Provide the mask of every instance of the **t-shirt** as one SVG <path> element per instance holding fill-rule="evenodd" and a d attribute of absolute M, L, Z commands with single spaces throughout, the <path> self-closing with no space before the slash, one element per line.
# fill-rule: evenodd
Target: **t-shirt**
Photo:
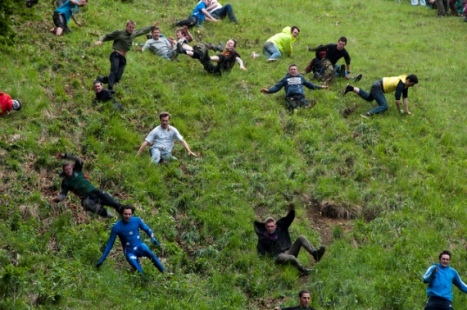
<path fill-rule="evenodd" d="M 171 152 L 174 144 L 174 140 L 182 141 L 183 137 L 175 127 L 169 125 L 167 130 L 163 129 L 161 125 L 159 125 L 151 131 L 144 140 L 154 145 L 150 148 L 158 148 L 168 150 L 166 151 Z"/>
<path fill-rule="evenodd" d="M 195 7 L 191 15 L 194 16 L 198 18 L 198 23 L 200 24 L 204 21 L 205 17 L 205 14 L 201 11 L 204 9 L 206 9 L 206 4 L 202 1 L 200 1 Z"/>
<path fill-rule="evenodd" d="M 142 48 L 143 51 L 147 49 L 149 49 L 155 54 L 161 56 L 167 55 L 172 49 L 171 43 L 170 42 L 166 37 L 160 36 L 159 39 L 151 39 L 147 40 Z"/>
<path fill-rule="evenodd" d="M 68 22 L 72 15 L 77 13 L 79 9 L 79 6 L 76 4 L 68 0 L 61 6 L 56 9 L 56 12 L 64 15 L 66 19 L 66 22 Z"/>

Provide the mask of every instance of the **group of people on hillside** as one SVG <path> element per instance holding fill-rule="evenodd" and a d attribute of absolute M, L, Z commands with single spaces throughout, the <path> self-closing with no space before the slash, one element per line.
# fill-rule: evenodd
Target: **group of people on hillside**
<path fill-rule="evenodd" d="M 467 0 L 411 0 L 411 4 L 414 6 L 426 6 L 433 9 L 437 9 L 437 17 L 443 17 L 448 16 L 463 17 L 463 21 L 467 23 Z"/>

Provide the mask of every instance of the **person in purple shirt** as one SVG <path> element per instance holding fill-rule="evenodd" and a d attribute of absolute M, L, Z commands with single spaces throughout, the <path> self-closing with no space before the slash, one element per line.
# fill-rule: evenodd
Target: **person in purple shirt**
<path fill-rule="evenodd" d="M 105 249 L 101 257 L 95 267 L 100 267 L 106 258 L 112 248 L 116 238 L 118 236 L 121 242 L 126 259 L 131 266 L 140 273 L 144 273 L 139 261 L 139 257 L 148 257 L 154 265 L 163 274 L 165 270 L 158 258 L 140 238 L 139 229 L 143 230 L 151 238 L 151 242 L 157 246 L 160 246 L 151 229 L 145 224 L 141 218 L 133 216 L 135 208 L 132 206 L 126 205 L 122 207 L 122 219 L 115 224 L 112 228 L 110 236 L 106 244 Z"/>
<path fill-rule="evenodd" d="M 459 288 L 462 292 L 467 293 L 467 286 L 461 279 L 457 271 L 449 266 L 451 259 L 451 253 L 446 250 L 439 254 L 439 262 L 429 267 L 423 276 L 423 282 L 428 284 L 427 291 L 428 300 L 424 309 L 425 310 L 453 310 L 452 305 L 453 294 L 452 293 L 452 284 Z"/>

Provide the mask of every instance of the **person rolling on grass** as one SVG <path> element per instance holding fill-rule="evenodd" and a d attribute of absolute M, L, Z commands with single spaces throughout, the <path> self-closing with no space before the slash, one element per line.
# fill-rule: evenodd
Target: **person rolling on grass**
<path fill-rule="evenodd" d="M 198 157 L 191 150 L 189 146 L 175 127 L 169 125 L 170 115 L 168 112 L 161 112 L 159 116 L 161 124 L 153 129 L 144 140 L 137 153 L 139 157 L 147 145 L 151 145 L 149 152 L 151 156 L 151 162 L 159 165 L 159 162 L 166 163 L 170 160 L 176 160 L 176 158 L 172 156 L 172 149 L 174 145 L 174 141 L 176 140 L 180 141 L 190 156 Z"/>
<path fill-rule="evenodd" d="M 429 267 L 423 276 L 422 281 L 428 285 L 426 292 L 429 299 L 426 304 L 424 310 L 452 310 L 452 303 L 453 297 L 452 286 L 453 284 L 461 290 L 462 292 L 467 293 L 467 286 L 461 279 L 457 271 L 449 266 L 451 259 L 451 253 L 445 250 L 438 255 L 439 262 Z"/>
<path fill-rule="evenodd" d="M 227 15 L 231 23 L 238 24 L 238 22 L 235 16 L 232 5 L 230 4 L 223 5 L 219 2 L 216 0 L 211 0 L 211 1 L 208 7 L 207 6 L 207 10 L 211 15 L 211 16 L 218 20 L 224 19 Z"/>
<path fill-rule="evenodd" d="M 53 20 L 55 27 L 49 30 L 50 32 L 57 35 L 57 36 L 61 36 L 65 32 L 70 32 L 68 25 L 69 20 L 71 17 L 77 25 L 81 27 L 81 23 L 75 19 L 74 15 L 78 13 L 79 9 L 87 4 L 87 0 L 68 0 L 58 7 L 54 12 L 53 16 Z"/>
<path fill-rule="evenodd" d="M 113 88 L 115 83 L 119 82 L 122 77 L 126 63 L 126 54 L 131 48 L 134 39 L 139 36 L 144 35 L 151 31 L 157 26 L 157 21 L 152 25 L 135 30 L 136 24 L 133 20 L 127 20 L 126 27 L 124 30 L 117 30 L 111 33 L 103 35 L 95 44 L 100 46 L 104 42 L 113 40 L 113 51 L 110 55 L 109 59 L 110 59 L 111 66 L 109 75 L 105 77 L 99 76 L 95 79 L 101 82 L 108 85 L 109 91 L 114 92 Z"/>
<path fill-rule="evenodd" d="M 70 191 L 79 197 L 82 205 L 85 210 L 90 211 L 103 217 L 115 217 L 105 209 L 104 206 L 109 206 L 114 208 L 118 213 L 123 205 L 118 202 L 109 194 L 95 187 L 88 179 L 87 175 L 84 174 L 82 170 L 83 166 L 83 162 L 80 158 L 64 153 L 57 153 L 55 158 L 62 159 L 70 159 L 75 163 L 67 162 L 62 165 L 62 172 L 60 175 L 63 179 L 61 185 L 61 191 L 59 195 L 51 200 L 52 203 L 58 203 L 65 199 L 69 191 Z"/>
<path fill-rule="evenodd" d="M 116 100 L 113 96 L 111 92 L 107 89 L 104 88 L 102 83 L 101 82 L 97 80 L 93 82 L 94 92 L 95 90 L 95 96 L 94 103 L 107 102 L 112 101 L 116 110 L 122 110 L 122 105 L 118 102 Z"/>
<path fill-rule="evenodd" d="M 347 79 L 352 79 L 351 75 L 351 59 L 349 54 L 345 47 L 346 47 L 347 43 L 347 38 L 343 36 L 338 39 L 337 44 L 333 44 L 321 45 L 317 47 L 312 48 L 308 48 L 309 51 L 315 51 L 325 49 L 326 51 L 326 57 L 323 66 L 326 67 L 329 65 L 332 65 L 335 71 L 335 76 L 345 77 Z M 343 57 L 346 64 L 340 66 L 336 63 Z M 358 74 L 353 80 L 356 82 L 362 78 L 362 74 Z"/>
<path fill-rule="evenodd" d="M 288 72 L 278 83 L 270 88 L 262 88 L 260 92 L 267 94 L 274 93 L 278 92 L 283 86 L 286 94 L 285 98 L 287 107 L 290 111 L 294 111 L 300 107 L 309 108 L 316 104 L 316 100 L 312 100 L 311 103 L 306 100 L 304 93 L 304 86 L 310 89 L 325 89 L 328 87 L 325 85 L 318 86 L 306 80 L 298 71 L 297 65 L 291 64 Z"/>
<path fill-rule="evenodd" d="M 283 28 L 282 32 L 274 35 L 267 40 L 263 47 L 263 54 L 268 57 L 267 62 L 273 62 L 279 59 L 283 55 L 290 57 L 292 54 L 293 49 L 292 48 L 293 43 L 295 42 L 301 30 L 296 26 L 288 27 Z M 258 58 L 258 57 L 262 55 L 252 52 L 250 56 L 254 59 Z"/>
<path fill-rule="evenodd" d="M 16 99 L 12 99 L 10 95 L 6 93 L 0 92 L 0 116 L 4 116 L 8 114 L 9 112 L 13 110 L 18 111 L 22 108 L 22 104 L 20 100 Z"/>
<path fill-rule="evenodd" d="M 276 263 L 282 264 L 289 263 L 299 270 L 301 276 L 308 275 L 312 270 L 302 266 L 297 257 L 302 247 L 310 254 L 312 255 L 316 262 L 319 262 L 325 252 L 325 247 L 323 246 L 316 250 L 304 236 L 299 236 L 292 245 L 292 243 L 288 229 L 295 217 L 295 210 L 294 205 L 290 205 L 288 214 L 276 222 L 273 218 L 268 217 L 264 223 L 257 221 L 254 222 L 254 230 L 258 237 L 257 250 L 260 255 L 270 255 L 274 257 Z"/>
<path fill-rule="evenodd" d="M 208 45 L 201 43 L 194 47 L 193 51 L 185 49 L 180 43 L 177 43 L 177 50 L 179 54 L 185 54 L 191 57 L 200 61 L 204 68 L 206 72 L 217 75 L 220 75 L 224 72 L 230 72 L 237 62 L 242 70 L 247 71 L 247 68 L 245 67 L 240 55 L 236 52 L 235 48 L 237 44 L 234 39 L 231 39 L 226 42 L 223 52 L 221 46 Z M 208 53 L 208 47 L 214 50 L 221 51 L 221 53 L 210 57 Z"/>
<path fill-rule="evenodd" d="M 370 102 L 374 100 L 377 102 L 378 106 L 366 113 L 361 115 L 362 117 L 366 118 L 375 114 L 383 113 L 389 108 L 384 94 L 387 93 L 395 92 L 395 103 L 399 113 L 403 113 L 400 103 L 401 95 L 403 98 L 403 102 L 405 111 L 409 116 L 411 113 L 408 107 L 408 89 L 418 83 L 418 79 L 416 75 L 413 74 L 409 75 L 404 75 L 393 77 L 384 77 L 374 82 L 371 87 L 369 94 L 362 89 L 348 84 L 347 85 L 344 91 L 344 95 L 350 92 L 354 92 L 366 101 Z"/>
<path fill-rule="evenodd" d="M 191 33 L 189 32 L 188 27 L 184 26 L 183 27 L 177 28 L 176 31 L 176 39 L 175 41 L 174 37 L 170 37 L 169 39 L 176 48 L 176 46 L 179 41 L 181 45 L 182 44 L 183 49 L 189 50 L 193 50 L 193 48 L 188 44 L 193 41 L 193 37 Z"/>
<path fill-rule="evenodd" d="M 179 21 L 178 21 L 174 24 L 179 27 L 186 26 L 189 28 L 196 26 L 202 27 L 202 22 L 206 19 L 213 22 L 220 22 L 210 14 L 207 9 L 210 4 L 211 4 L 211 0 L 200 0 L 196 5 L 191 14 L 187 19 Z"/>
<path fill-rule="evenodd" d="M 146 257 L 150 259 L 154 265 L 162 274 L 166 271 L 158 258 L 149 248 L 146 244 L 141 241 L 139 231 L 142 230 L 151 238 L 151 242 L 156 246 L 160 246 L 151 229 L 145 224 L 141 218 L 133 216 L 135 208 L 133 206 L 123 205 L 121 213 L 122 219 L 115 224 L 114 225 L 111 230 L 110 236 L 106 244 L 105 249 L 100 259 L 96 264 L 96 267 L 100 267 L 110 252 L 117 236 L 119 237 L 127 262 L 137 271 L 142 274 L 143 270 L 139 260 L 140 257 Z"/>

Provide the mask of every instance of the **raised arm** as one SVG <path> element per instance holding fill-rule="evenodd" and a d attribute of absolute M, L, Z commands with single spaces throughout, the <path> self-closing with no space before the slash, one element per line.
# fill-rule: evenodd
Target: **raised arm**
<path fill-rule="evenodd" d="M 241 69 L 245 71 L 247 71 L 247 68 L 245 67 L 243 62 L 241 58 L 240 57 L 236 57 L 235 59 L 238 64 L 239 64 L 240 68 Z"/>

